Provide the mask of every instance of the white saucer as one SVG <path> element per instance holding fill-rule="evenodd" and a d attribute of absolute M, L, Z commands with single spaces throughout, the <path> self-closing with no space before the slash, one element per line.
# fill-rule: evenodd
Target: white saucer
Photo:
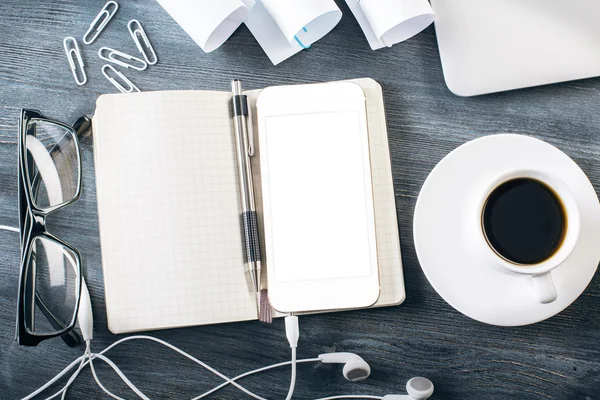
<path fill-rule="evenodd" d="M 414 219 L 414 241 L 419 261 L 428 280 L 445 301 L 462 313 L 476 320 L 493 325 L 514 326 L 536 323 L 559 313 L 577 299 L 591 281 L 600 261 L 600 204 L 591 183 L 576 163 L 565 154 L 550 144 L 527 136 L 503 134 L 483 137 L 464 144 L 447 155 L 433 170 L 425 181 L 416 204 Z M 573 193 L 579 206 L 581 215 L 581 229 L 579 241 L 571 255 L 564 264 L 556 268 L 552 273 L 558 296 L 557 300 L 549 304 L 540 304 L 529 294 L 528 277 L 505 273 L 483 263 L 461 238 L 467 216 L 466 206 L 472 187 L 481 185 L 509 168 L 540 169 L 556 175 L 564 181 Z"/>

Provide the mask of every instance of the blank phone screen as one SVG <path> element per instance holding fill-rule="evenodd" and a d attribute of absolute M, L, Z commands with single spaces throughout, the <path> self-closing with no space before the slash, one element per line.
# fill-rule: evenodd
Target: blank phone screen
<path fill-rule="evenodd" d="M 376 247 L 369 222 L 374 220 L 367 132 L 358 110 L 312 114 L 266 116 L 265 148 L 261 148 L 261 157 L 266 157 L 268 180 L 268 193 L 262 193 L 269 203 L 264 227 L 271 232 L 272 258 L 268 260 L 268 268 L 273 270 L 275 281 L 284 282 L 357 277 L 371 275 L 372 259 Z"/>

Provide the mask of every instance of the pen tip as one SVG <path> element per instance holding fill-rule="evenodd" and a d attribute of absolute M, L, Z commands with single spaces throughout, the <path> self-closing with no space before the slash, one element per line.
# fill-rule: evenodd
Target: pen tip
<path fill-rule="evenodd" d="M 257 293 L 259 292 L 259 288 L 258 281 L 255 274 L 253 273 L 249 274 L 251 275 L 252 282 L 255 292 Z"/>

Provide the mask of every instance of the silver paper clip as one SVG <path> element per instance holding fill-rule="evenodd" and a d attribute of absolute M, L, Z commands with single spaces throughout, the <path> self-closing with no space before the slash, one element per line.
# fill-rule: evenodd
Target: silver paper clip
<path fill-rule="evenodd" d="M 89 29 L 86 32 L 83 37 L 83 41 L 85 44 L 89 44 L 93 43 L 103 30 L 108 23 L 116 13 L 119 7 L 118 3 L 115 1 L 108 1 L 101 10 L 90 25 Z M 88 36 L 93 33 L 92 37 L 88 40 Z"/>
<path fill-rule="evenodd" d="M 158 60 L 157 56 L 143 28 L 141 24 L 137 19 L 131 19 L 128 24 L 128 29 L 138 49 L 143 56 L 146 61 L 148 65 L 155 65 Z M 144 42 L 145 48 L 142 45 L 142 41 Z M 150 58 L 148 53 L 152 56 Z"/>
<path fill-rule="evenodd" d="M 63 41 L 64 50 L 68 58 L 68 60 L 72 73 L 77 85 L 82 86 L 87 82 L 87 78 L 84 67 L 84 63 L 76 40 L 74 37 L 66 37 Z M 83 79 L 79 80 L 78 69 L 82 78 Z M 75 62 L 76 59 L 79 67 L 79 70 Z"/>
<path fill-rule="evenodd" d="M 105 64 L 102 68 L 102 73 L 120 92 L 124 93 L 141 92 L 126 76 L 124 76 L 121 72 L 117 70 L 111 65 Z M 124 86 L 115 79 L 108 74 L 107 69 L 112 70 L 117 77 L 120 78 L 122 82 L 124 82 L 127 87 Z"/>
<path fill-rule="evenodd" d="M 107 47 L 102 47 L 98 50 L 98 54 L 101 59 L 105 60 L 126 68 L 132 68 L 139 71 L 142 71 L 146 69 L 148 65 L 145 61 L 141 59 L 111 48 Z M 139 63 L 139 67 L 132 63 L 128 63 L 122 60 L 132 61 Z M 107 56 L 103 55 L 103 52 L 109 52 Z"/>

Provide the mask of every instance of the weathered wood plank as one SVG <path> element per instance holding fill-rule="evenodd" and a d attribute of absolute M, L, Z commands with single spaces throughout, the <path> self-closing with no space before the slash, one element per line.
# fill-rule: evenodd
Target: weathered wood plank
<path fill-rule="evenodd" d="M 81 43 L 90 83 L 80 88 L 74 85 L 62 47 L 62 38 L 71 35 L 80 38 L 105 1 L 44 1 L 3 0 L 0 6 L 0 224 L 17 225 L 16 149 L 17 119 L 21 107 L 36 108 L 57 119 L 68 121 L 92 112 L 98 94 L 116 91 L 100 74 L 101 63 L 95 52 L 105 44 L 134 54 L 136 50 L 125 26 L 132 17 L 141 20 L 159 55 L 159 63 L 143 72 L 125 72 L 143 90 L 178 89 L 227 89 L 231 78 L 240 77 L 249 89 L 278 84 L 325 81 L 368 76 L 380 81 L 384 89 L 407 292 L 407 302 L 396 308 L 308 316 L 301 319 L 300 358 L 334 350 L 359 352 L 372 365 L 372 376 L 360 385 L 345 382 L 338 366 L 300 365 L 296 397 L 307 398 L 339 393 L 383 394 L 403 392 L 406 379 L 419 374 L 431 378 L 437 387 L 433 399 L 600 399 L 600 280 L 596 277 L 582 296 L 571 307 L 550 320 L 527 327 L 507 328 L 488 326 L 464 317 L 443 301 L 426 280 L 418 264 L 412 240 L 412 216 L 419 189 L 432 167 L 450 151 L 466 141 L 485 135 L 506 132 L 534 135 L 559 147 L 582 166 L 597 190 L 600 186 L 600 115 L 599 111 L 600 78 L 468 99 L 455 97 L 445 87 L 433 28 L 402 44 L 373 53 L 343 1 L 337 1 L 345 15 L 338 27 L 313 47 L 274 68 L 245 27 L 240 28 L 222 48 L 205 55 L 155 1 L 121 1 L 118 14 L 97 42 L 87 47 Z M 81 353 L 83 349 L 69 349 L 59 340 L 48 341 L 35 348 L 18 348 L 13 340 L 18 268 L 18 235 L 0 230 L 0 398 L 21 398 L 40 386 Z M 253 322 L 153 332 L 230 375 L 289 358 L 281 320 L 269 326 Z M 95 314 L 95 351 L 105 347 L 118 338 L 107 331 L 99 250 L 92 143 L 89 138 L 83 140 L 84 190 L 80 201 L 50 218 L 50 229 L 81 250 Z M 219 383 L 219 379 L 155 344 L 127 343 L 110 355 L 151 398 L 191 398 Z M 247 387 L 271 398 L 282 398 L 287 391 L 289 370 L 281 370 L 245 380 Z M 87 371 L 76 382 L 68 398 L 106 399 Z M 104 365 L 97 366 L 103 382 L 118 393 L 127 393 L 126 388 Z M 213 398 L 240 399 L 240 393 L 228 388 Z"/>

